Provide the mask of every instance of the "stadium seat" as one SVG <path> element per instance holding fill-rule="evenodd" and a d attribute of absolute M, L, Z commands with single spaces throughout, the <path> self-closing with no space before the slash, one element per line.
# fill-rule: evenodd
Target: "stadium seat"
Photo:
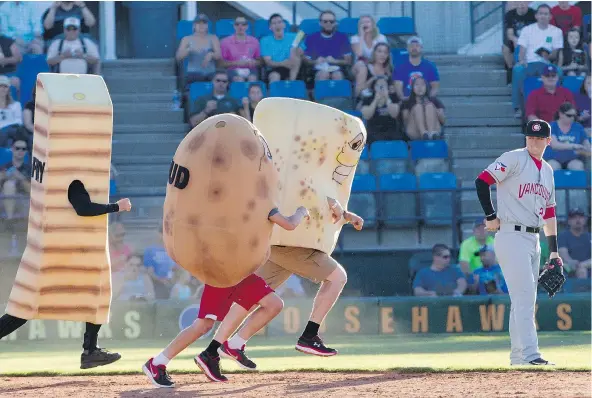
<path fill-rule="evenodd" d="M 371 175 L 356 175 L 353 180 L 352 187 L 352 192 L 371 192 L 376 191 L 377 188 L 375 176 Z"/>
<path fill-rule="evenodd" d="M 38 73 L 49 72 L 49 67 L 47 63 L 45 55 L 39 55 L 25 54 L 22 61 L 17 68 L 17 75 L 21 81 L 20 94 L 20 101 L 23 106 L 31 99 L 34 86 L 35 88 Z"/>
<path fill-rule="evenodd" d="M 198 98 L 212 93 L 213 89 L 213 83 L 209 82 L 195 82 L 190 85 L 190 89 L 189 93 L 190 101 L 193 102 Z"/>
<path fill-rule="evenodd" d="M 580 76 L 564 76 L 563 80 L 561 85 L 566 88 L 570 90 L 573 93 L 577 93 L 579 92 L 581 87 L 584 80 L 584 77 Z"/>
<path fill-rule="evenodd" d="M 351 109 L 353 105 L 352 96 L 352 88 L 351 83 L 347 80 L 323 80 L 315 83 L 314 90 L 314 97 L 316 102 L 333 107 L 342 111 Z"/>
<path fill-rule="evenodd" d="M 286 80 L 276 81 L 269 84 L 269 97 L 284 97 L 302 99 L 307 99 L 307 94 L 306 87 L 304 82 L 299 80 L 292 81 Z"/>
<path fill-rule="evenodd" d="M 364 228 L 371 228 L 375 226 L 377 217 L 376 216 L 377 211 L 376 201 L 374 193 L 360 193 L 352 192 L 347 206 L 349 210 L 350 210 L 364 219 Z M 365 176 L 357 176 L 354 178 L 363 177 L 367 177 Z"/>
<path fill-rule="evenodd" d="M 403 173 L 407 171 L 408 167 L 408 161 L 409 157 L 407 144 L 403 141 L 377 141 L 371 144 L 371 149 L 372 167 L 376 175 L 396 173 Z"/>
<path fill-rule="evenodd" d="M 453 192 L 420 192 L 420 202 L 421 208 L 420 212 L 424 217 L 424 222 L 426 225 L 439 226 L 450 225 L 452 220 L 452 214 L 453 204 L 455 204 Z M 419 187 L 420 191 L 425 190 L 446 190 L 451 191 L 457 188 L 457 183 L 456 176 L 452 173 L 446 172 L 440 173 L 426 173 L 419 176 Z"/>
<path fill-rule="evenodd" d="M 529 94 L 536 89 L 542 87 L 542 81 L 540 77 L 528 77 L 524 80 L 523 87 L 523 93 L 524 103 L 526 103 Z"/>
<path fill-rule="evenodd" d="M 263 96 L 266 97 L 267 95 L 267 91 L 265 83 L 261 81 L 255 82 L 233 82 L 230 84 L 229 95 L 240 100 L 245 97 L 248 97 L 249 88 L 251 84 L 259 84 L 262 90 Z"/>
<path fill-rule="evenodd" d="M 379 182 L 380 194 L 383 211 L 383 221 L 385 225 L 395 227 L 409 226 L 416 224 L 417 209 L 416 196 L 415 192 L 396 192 L 399 191 L 417 190 L 417 180 L 415 175 L 408 173 L 398 173 L 396 174 L 384 174 L 379 176 Z"/>
<path fill-rule="evenodd" d="M 423 268 L 431 266 L 433 261 L 431 250 L 429 251 L 422 251 L 414 253 L 411 257 L 408 264 L 410 281 L 412 283 L 415 276 L 418 271 Z"/>
<path fill-rule="evenodd" d="M 357 35 L 358 33 L 358 24 L 359 18 L 355 18 L 347 17 L 346 18 L 342 18 L 338 23 L 338 31 L 344 33 L 348 35 Z"/>
<path fill-rule="evenodd" d="M 405 49 L 396 48 L 392 48 L 391 51 L 391 55 L 392 61 L 395 67 L 399 65 L 405 61 L 408 57 L 408 51 Z"/>
<path fill-rule="evenodd" d="M 344 112 L 351 115 L 359 118 L 363 120 L 363 116 L 361 112 L 362 111 L 354 110 L 345 110 Z"/>
<path fill-rule="evenodd" d="M 369 153 L 368 146 L 365 146 L 361 153 L 360 160 L 369 160 Z"/>
<path fill-rule="evenodd" d="M 254 30 L 254 36 L 259 39 L 264 36 L 271 35 L 272 33 L 269 28 L 269 23 L 267 19 L 258 19 L 255 21 Z M 290 23 L 286 20 L 284 18 L 285 26 L 285 32 L 290 32 Z"/>
<path fill-rule="evenodd" d="M 221 39 L 225 37 L 230 36 L 235 34 L 234 23 L 234 19 L 218 19 L 215 24 L 215 32 L 216 36 Z M 248 27 L 246 33 L 247 35 L 251 35 L 251 27 L 249 22 Z"/>
<path fill-rule="evenodd" d="M 6 164 L 12 160 L 12 151 L 8 148 L 0 148 L 0 165 L 2 165 Z"/>
<path fill-rule="evenodd" d="M 410 147 L 412 160 L 416 161 L 420 159 L 424 159 L 429 158 L 447 159 L 449 157 L 448 148 L 447 144 L 445 140 L 436 140 L 424 141 L 418 140 L 420 141 L 410 141 Z"/>
<path fill-rule="evenodd" d="M 383 17 L 377 22 L 377 26 L 381 33 L 385 35 L 411 35 L 415 34 L 414 20 L 410 17 Z"/>
<path fill-rule="evenodd" d="M 362 175 L 371 173 L 369 156 L 368 153 L 368 148 L 369 147 L 365 146 L 361 154 L 360 159 L 356 168 L 356 174 Z"/>
<path fill-rule="evenodd" d="M 587 179 L 587 171 L 563 170 L 556 170 L 554 174 L 556 193 L 556 212 L 558 217 L 563 218 L 567 216 L 569 209 L 578 207 L 584 209 L 588 209 L 590 205 L 589 186 Z"/>
<path fill-rule="evenodd" d="M 312 18 L 308 19 L 304 19 L 300 22 L 299 26 L 299 30 L 303 31 L 306 35 L 309 35 L 319 31 L 320 30 L 319 19 L 317 18 Z"/>

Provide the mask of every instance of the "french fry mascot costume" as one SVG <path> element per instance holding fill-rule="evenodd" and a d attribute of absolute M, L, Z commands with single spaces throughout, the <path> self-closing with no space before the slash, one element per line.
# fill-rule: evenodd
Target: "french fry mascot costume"
<path fill-rule="evenodd" d="M 65 320 L 86 322 L 81 361 L 81 369 L 105 365 L 120 360 L 120 355 L 97 347 L 99 327 L 109 320 L 111 293 L 110 263 L 107 242 L 107 214 L 130 209 L 129 199 L 106 205 L 91 202 L 90 196 L 104 203 L 108 201 L 113 117 L 112 103 L 105 82 L 100 76 L 41 73 L 37 77 L 30 203 L 27 243 L 8 302 L 5 315 L 0 318 L 0 338 L 10 334 L 31 319 Z"/>
<path fill-rule="evenodd" d="M 361 120 L 331 107 L 307 101 L 285 98 L 266 98 L 259 103 L 254 112 L 254 123 L 267 138 L 273 157 L 275 166 L 280 174 L 280 190 L 279 209 L 284 212 L 291 212 L 300 204 L 309 209 L 310 219 L 290 233 L 274 226 L 271 242 L 270 260 L 256 272 L 274 290 L 294 274 L 322 284 L 315 299 L 310 319 L 295 348 L 305 353 L 321 356 L 334 356 L 338 351 L 325 346 L 318 334 L 319 326 L 338 298 L 347 280 L 346 271 L 331 256 L 343 225 L 350 222 L 359 231 L 363 225 L 363 219 L 346 209 L 356 168 L 366 141 L 366 130 Z M 234 360 L 244 367 L 252 369 L 257 366 L 244 354 L 245 343 L 255 333 L 248 320 L 240 331 L 222 345 L 223 355 Z M 234 320 L 227 317 L 221 326 Z"/>

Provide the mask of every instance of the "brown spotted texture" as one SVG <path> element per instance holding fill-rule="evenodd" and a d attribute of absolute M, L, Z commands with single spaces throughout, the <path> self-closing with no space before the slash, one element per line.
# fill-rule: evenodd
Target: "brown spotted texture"
<path fill-rule="evenodd" d="M 177 148 L 173 161 L 189 170 L 190 174 L 189 184 L 182 190 L 168 183 L 164 209 L 165 248 L 173 253 L 179 264 L 200 280 L 215 287 L 226 287 L 234 285 L 254 271 L 264 260 L 268 249 L 272 226 L 267 217 L 270 211 L 276 204 L 279 190 L 277 172 L 267 155 L 267 148 L 257 129 L 251 123 L 235 115 L 224 114 L 211 117 L 192 130 Z"/>

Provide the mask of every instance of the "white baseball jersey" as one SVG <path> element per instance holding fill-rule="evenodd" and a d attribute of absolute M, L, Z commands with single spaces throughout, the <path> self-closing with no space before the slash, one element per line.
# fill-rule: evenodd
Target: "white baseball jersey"
<path fill-rule="evenodd" d="M 497 211 L 498 217 L 502 223 L 511 223 L 523 225 L 529 227 L 542 227 L 545 223 L 543 217 L 547 208 L 555 207 L 555 187 L 552 167 L 543 159 L 540 171 L 525 147 L 504 153 L 485 169 L 493 176 L 497 185 Z"/>

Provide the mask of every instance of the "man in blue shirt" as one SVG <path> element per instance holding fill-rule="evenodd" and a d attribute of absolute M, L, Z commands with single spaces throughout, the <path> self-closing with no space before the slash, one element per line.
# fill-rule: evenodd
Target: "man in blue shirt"
<path fill-rule="evenodd" d="M 404 100 L 410 96 L 411 84 L 415 77 L 422 76 L 430 86 L 430 95 L 436 98 L 439 88 L 439 74 L 435 65 L 431 62 L 423 58 L 422 53 L 422 39 L 416 36 L 413 36 L 407 40 L 407 48 L 409 55 L 408 59 L 395 65 L 395 71 L 394 75 L 395 87 L 396 92 L 399 97 Z"/>
<path fill-rule="evenodd" d="M 277 14 L 273 14 L 269 19 L 269 27 L 273 35 L 263 37 L 260 42 L 261 51 L 261 55 L 268 70 L 268 81 L 271 82 L 282 80 L 296 80 L 298 74 L 300 69 L 302 57 L 305 46 L 300 38 L 297 40 L 297 35 L 289 32 L 285 32 L 285 23 L 281 15 Z"/>
<path fill-rule="evenodd" d="M 591 246 L 592 236 L 587 227 L 587 218 L 585 213 L 582 209 L 574 208 L 569 211 L 568 218 L 569 229 L 562 231 L 558 236 L 558 243 L 559 253 L 564 263 L 576 270 L 576 277 L 583 279 L 590 278 L 589 274 L 591 265 L 591 254 L 592 250 Z"/>
<path fill-rule="evenodd" d="M 431 297 L 451 295 L 456 296 L 462 296 L 467 288 L 467 283 L 463 273 L 459 266 L 450 266 L 451 254 L 450 250 L 445 244 L 435 244 L 432 249 L 432 266 L 423 268 L 418 271 L 413 282 L 414 296 L 426 296 Z"/>
<path fill-rule="evenodd" d="M 508 290 L 503 275 L 501 268 L 496 260 L 494 249 L 491 245 L 484 245 L 474 255 L 480 257 L 483 267 L 474 270 L 474 280 L 480 295 L 499 294 L 507 294 Z"/>
<path fill-rule="evenodd" d="M 163 245 L 162 224 L 159 228 L 159 234 L 160 240 L 159 244 L 148 247 L 145 249 L 143 262 L 148 271 L 149 276 L 152 278 L 155 290 L 155 295 L 157 299 L 168 299 L 169 297 L 170 290 L 174 282 L 173 277 L 173 271 L 177 264 L 171 259 Z"/>

